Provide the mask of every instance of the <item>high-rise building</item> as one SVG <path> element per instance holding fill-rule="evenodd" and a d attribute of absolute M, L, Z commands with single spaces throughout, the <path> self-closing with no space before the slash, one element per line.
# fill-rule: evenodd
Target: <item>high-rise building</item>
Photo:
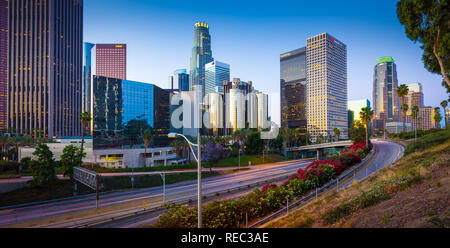
<path fill-rule="evenodd" d="M 412 116 L 408 113 L 406 120 L 407 124 L 411 123 L 413 128 L 419 130 L 423 130 L 425 131 L 431 129 L 436 128 L 436 123 L 434 119 L 435 113 L 435 111 L 433 107 L 427 106 L 423 106 L 418 108 L 420 109 L 419 110 L 417 114 L 417 118 L 414 120 Z"/>
<path fill-rule="evenodd" d="M 82 95 L 82 110 L 83 112 L 88 111 L 86 112 L 91 112 L 91 95 L 92 73 L 92 48 L 96 45 L 94 44 L 85 42 L 84 45 L 83 66 L 83 74 Z"/>
<path fill-rule="evenodd" d="M 7 118 L 8 108 L 7 110 L 8 102 L 8 80 L 7 82 L 8 74 L 8 14 L 8 0 L 0 0 L 0 130 L 7 129 Z"/>
<path fill-rule="evenodd" d="M 8 28 L 9 32 L 8 93 L 9 97 L 8 112 L 8 127 L 15 128 L 17 132 L 46 137 L 61 136 L 78 136 L 82 133 L 79 118 L 82 108 L 82 74 L 83 40 L 83 0 L 68 0 L 64 1 L 54 0 L 41 1 L 23 0 L 21 1 L 9 1 L 9 21 Z"/>
<path fill-rule="evenodd" d="M 169 133 L 170 119 L 169 92 L 152 84 L 99 76 L 93 76 L 93 88 L 94 100 L 93 105 L 94 113 L 94 132 L 93 136 L 94 148 L 117 147 L 117 146 L 128 147 L 144 144 L 140 136 L 143 131 L 152 128 L 154 137 L 153 144 L 157 146 L 167 143 L 167 134 Z"/>
<path fill-rule="evenodd" d="M 212 93 L 215 92 L 223 92 L 223 83 L 226 82 L 230 81 L 230 68 L 229 64 L 224 63 L 217 61 L 213 61 L 211 62 L 206 64 L 205 67 L 205 90 L 206 94 Z"/>
<path fill-rule="evenodd" d="M 258 97 L 256 94 L 256 92 L 252 92 L 252 93 L 247 94 L 246 98 L 247 106 L 246 105 L 247 113 L 247 117 L 248 127 L 254 129 L 258 128 Z"/>
<path fill-rule="evenodd" d="M 96 76 L 102 76 L 112 78 L 116 78 L 126 80 L 127 70 L 127 48 L 126 44 L 96 44 Z"/>
<path fill-rule="evenodd" d="M 281 122 L 281 126 L 284 127 L 299 129 L 301 133 L 305 134 L 307 127 L 306 104 L 306 46 L 280 55 L 280 84 L 281 92 L 280 90 Z"/>
<path fill-rule="evenodd" d="M 422 89 L 422 84 L 420 83 L 416 83 L 407 85 L 408 87 L 408 94 L 405 99 L 405 102 L 408 106 L 407 116 L 408 115 L 412 114 L 411 113 L 412 108 L 415 106 L 419 107 L 423 107 L 424 105 L 424 97 Z"/>
<path fill-rule="evenodd" d="M 268 95 L 261 92 L 256 92 L 257 100 L 258 104 L 257 113 L 257 126 L 258 130 L 266 129 L 269 128 L 268 121 Z"/>
<path fill-rule="evenodd" d="M 174 75 L 170 76 L 169 77 L 169 82 L 168 89 L 171 90 L 184 91 L 188 91 L 190 90 L 189 81 L 189 74 L 186 73 L 186 69 L 179 69 L 174 72 Z"/>
<path fill-rule="evenodd" d="M 307 128 L 314 140 L 318 135 L 327 136 L 333 133 L 334 128 L 338 128 L 345 140 L 348 136 L 347 125 L 348 127 L 347 96 L 347 52 L 346 45 L 327 33 L 323 33 L 307 39 L 306 63 L 307 67 Z"/>
<path fill-rule="evenodd" d="M 213 60 L 211 48 L 211 38 L 209 32 L 209 25 L 204 22 L 197 22 L 194 26 L 194 39 L 192 51 L 192 55 L 190 61 L 190 84 L 191 90 L 196 90 L 196 87 L 201 87 L 202 97 L 206 96 L 205 95 L 205 65 Z"/>
<path fill-rule="evenodd" d="M 222 134 L 222 131 L 224 127 L 224 102 L 223 100 L 224 94 L 219 92 L 215 92 L 207 94 L 207 100 L 209 108 L 208 109 L 209 120 L 210 124 L 209 126 L 212 130 L 214 135 Z"/>
<path fill-rule="evenodd" d="M 398 80 L 397 78 L 396 65 L 392 57 L 386 56 L 378 59 L 374 69 L 373 99 L 372 101 L 374 114 L 373 127 L 375 132 L 383 131 L 387 122 L 396 122 L 400 121 L 400 113 L 399 109 L 400 105 L 399 98 L 397 94 Z"/>

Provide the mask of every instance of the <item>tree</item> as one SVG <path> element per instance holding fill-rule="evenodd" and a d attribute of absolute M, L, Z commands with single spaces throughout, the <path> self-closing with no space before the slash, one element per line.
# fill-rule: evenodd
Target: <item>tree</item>
<path fill-rule="evenodd" d="M 407 96 L 409 91 L 408 86 L 404 85 L 406 84 L 402 84 L 398 87 L 397 88 L 397 93 L 398 97 L 402 99 L 402 103 L 400 109 L 403 113 L 404 118 L 402 122 L 403 122 L 403 132 L 405 132 L 406 113 L 408 109 L 408 107 L 406 103 L 404 98 Z"/>
<path fill-rule="evenodd" d="M 80 146 L 80 148 L 73 145 L 67 145 L 63 150 L 60 161 L 60 164 L 62 168 L 64 177 L 65 176 L 69 176 L 72 180 L 73 178 L 73 167 L 82 165 L 82 161 L 86 154 Z"/>
<path fill-rule="evenodd" d="M 148 121 L 144 120 L 132 119 L 132 120 L 128 121 L 124 127 L 124 129 L 123 133 L 129 141 L 129 143 L 131 147 L 135 144 L 142 144 L 142 138 L 141 136 L 144 130 L 150 130 L 153 128 L 146 122 Z"/>
<path fill-rule="evenodd" d="M 419 109 L 419 107 L 417 106 L 413 106 L 411 110 L 411 115 L 413 119 L 414 123 L 414 129 L 417 130 L 417 120 Z"/>
<path fill-rule="evenodd" d="M 247 146 L 246 153 L 253 154 L 257 154 L 261 153 L 264 148 L 264 143 L 262 139 L 260 137 L 260 132 L 254 132 L 250 134 L 245 143 L 246 148 Z"/>
<path fill-rule="evenodd" d="M 91 120 L 91 116 L 89 112 L 85 111 L 86 112 L 82 112 L 79 117 L 81 123 L 83 127 L 82 132 L 82 137 L 81 148 L 83 151 L 84 141 L 84 136 L 85 130 L 90 122 Z"/>
<path fill-rule="evenodd" d="M 442 119 L 442 117 L 440 113 L 440 109 L 439 107 L 435 107 L 434 110 L 434 119 L 436 124 L 436 128 L 440 128 L 440 122 Z"/>
<path fill-rule="evenodd" d="M 144 155 L 145 162 L 145 166 L 147 166 L 147 158 L 146 160 L 147 153 L 147 149 L 153 137 L 152 131 L 151 130 L 147 130 L 142 133 L 142 138 L 144 142 L 145 150 L 145 157 Z"/>
<path fill-rule="evenodd" d="M 339 141 L 340 134 L 340 130 L 338 128 L 334 128 L 333 131 L 335 135 L 336 139 L 336 141 Z"/>
<path fill-rule="evenodd" d="M 33 178 L 30 183 L 35 186 L 40 186 L 56 181 L 56 176 L 55 169 L 56 163 L 53 157 L 53 153 L 50 150 L 48 146 L 44 144 L 40 144 L 32 154 L 38 158 L 31 161 L 30 166 Z"/>
<path fill-rule="evenodd" d="M 374 113 L 373 112 L 370 107 L 363 107 L 361 110 L 360 114 L 360 118 L 362 123 L 365 127 L 366 141 L 366 147 L 369 147 L 368 137 L 368 126 L 370 123 L 372 119 Z"/>
<path fill-rule="evenodd" d="M 447 0 L 400 0 L 397 4 L 397 15 L 401 24 L 404 25 L 406 34 L 408 38 L 415 42 L 419 42 L 424 52 L 422 57 L 426 69 L 432 73 L 441 74 L 448 89 L 450 86 L 450 31 L 450 2 Z"/>
<path fill-rule="evenodd" d="M 444 117 L 446 117 L 446 108 L 448 103 L 445 99 L 444 101 L 442 101 L 440 105 L 442 106 L 444 113 Z M 444 118 L 445 123 L 445 127 L 447 130 L 447 123 L 448 125 L 447 121 L 447 118 Z"/>

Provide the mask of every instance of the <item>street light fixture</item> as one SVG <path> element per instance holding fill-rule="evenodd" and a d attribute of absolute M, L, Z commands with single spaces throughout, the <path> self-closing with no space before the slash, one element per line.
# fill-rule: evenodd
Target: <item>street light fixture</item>
<path fill-rule="evenodd" d="M 183 135 L 178 133 L 169 133 L 168 136 L 170 138 L 182 137 L 186 140 L 189 145 L 191 149 L 191 151 L 194 157 L 197 162 L 198 168 L 198 228 L 202 228 L 202 220 L 201 216 L 202 210 L 202 206 L 201 185 L 201 150 L 200 152 L 201 147 L 197 144 L 195 144 L 189 141 L 186 136 Z M 192 147 L 194 146 L 197 147 L 198 155 L 197 157 Z M 200 135 L 198 138 L 198 142 L 200 145 Z"/>

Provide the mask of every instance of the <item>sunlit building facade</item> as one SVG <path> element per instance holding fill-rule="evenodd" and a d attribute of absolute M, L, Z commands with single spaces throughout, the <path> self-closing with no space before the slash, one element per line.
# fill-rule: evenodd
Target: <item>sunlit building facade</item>
<path fill-rule="evenodd" d="M 205 84 L 205 90 L 206 94 L 212 93 L 215 92 L 223 92 L 223 83 L 226 82 L 230 81 L 230 65 L 228 64 L 217 61 L 213 61 L 205 65 L 205 79 L 206 77 Z"/>
<path fill-rule="evenodd" d="M 127 78 L 127 44 L 96 44 L 96 76 L 102 76 L 112 78 L 116 78 L 126 80 Z"/>
<path fill-rule="evenodd" d="M 83 37 L 83 0 L 68 0 L 64 1 L 54 0 L 41 1 L 23 0 L 21 1 L 9 1 L 8 28 L 9 32 L 8 39 L 8 59 L 8 127 L 14 128 L 16 132 L 29 134 L 33 136 L 48 137 L 81 136 L 81 126 L 79 118 L 82 108 L 82 87 Z"/>
<path fill-rule="evenodd" d="M 307 128 L 306 105 L 306 46 L 280 55 L 280 84 L 281 92 L 280 90 L 281 122 L 281 126 L 284 127 L 299 129 L 300 133 L 305 134 Z"/>
<path fill-rule="evenodd" d="M 209 25 L 204 22 L 197 22 L 194 26 L 194 38 L 191 58 L 190 61 L 190 86 L 192 91 L 196 90 L 199 86 L 202 93 L 202 97 L 206 96 L 205 95 L 205 65 L 213 60 L 211 48 L 211 37 L 209 33 Z"/>
<path fill-rule="evenodd" d="M 323 33 L 307 39 L 306 55 L 307 75 L 307 85 L 306 89 L 307 101 L 307 128 L 313 140 L 320 136 L 327 136 L 333 133 L 334 128 L 338 128 L 345 140 L 348 136 L 347 87 L 347 50 L 346 45 L 327 33 Z"/>
<path fill-rule="evenodd" d="M 373 127 L 375 132 L 384 131 L 387 122 L 400 122 L 400 113 L 399 109 L 400 105 L 399 98 L 397 94 L 398 81 L 397 76 L 396 65 L 392 57 L 386 56 L 378 59 L 374 69 L 373 98 L 373 102 L 372 100 L 374 114 L 373 121 Z"/>

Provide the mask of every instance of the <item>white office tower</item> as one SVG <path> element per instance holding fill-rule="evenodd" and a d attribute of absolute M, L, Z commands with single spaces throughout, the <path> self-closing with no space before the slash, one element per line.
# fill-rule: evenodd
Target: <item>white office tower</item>
<path fill-rule="evenodd" d="M 246 100 L 244 95 L 241 91 L 241 90 L 237 88 L 232 88 L 234 89 L 230 89 L 229 96 L 229 107 L 227 115 L 229 118 L 229 125 L 233 130 L 234 131 L 245 128 L 245 104 Z"/>
<path fill-rule="evenodd" d="M 256 92 L 258 93 L 255 93 L 257 97 L 258 106 L 257 110 L 258 124 L 258 128 L 259 130 L 269 128 L 268 121 L 268 95 L 261 92 Z"/>
<path fill-rule="evenodd" d="M 423 92 L 423 87 L 421 83 L 415 83 L 407 85 L 408 86 L 408 90 L 411 92 Z"/>
<path fill-rule="evenodd" d="M 216 133 L 217 135 L 218 129 L 222 129 L 224 125 L 223 122 L 223 111 L 224 106 L 223 101 L 223 93 L 211 93 L 207 95 L 208 106 L 209 108 L 208 115 L 209 113 L 209 127 L 207 128 L 212 128 L 215 135 Z"/>
<path fill-rule="evenodd" d="M 224 81 L 228 82 L 230 79 L 230 65 L 228 64 L 217 61 L 213 61 L 211 62 L 206 64 L 205 67 L 205 93 L 207 94 L 217 92 L 223 92 L 223 83 Z"/>
<path fill-rule="evenodd" d="M 247 119 L 249 127 L 250 128 L 254 129 L 258 128 L 258 99 L 256 93 L 250 93 L 248 94 L 247 95 Z"/>
<path fill-rule="evenodd" d="M 336 39 L 327 33 L 323 33 L 307 39 L 307 99 L 307 129 L 314 141 L 318 135 L 326 136 L 333 133 L 333 128 L 339 128 L 343 138 L 348 138 L 348 132 L 347 128 L 348 124 L 347 101 L 347 56 L 346 45 Z"/>

